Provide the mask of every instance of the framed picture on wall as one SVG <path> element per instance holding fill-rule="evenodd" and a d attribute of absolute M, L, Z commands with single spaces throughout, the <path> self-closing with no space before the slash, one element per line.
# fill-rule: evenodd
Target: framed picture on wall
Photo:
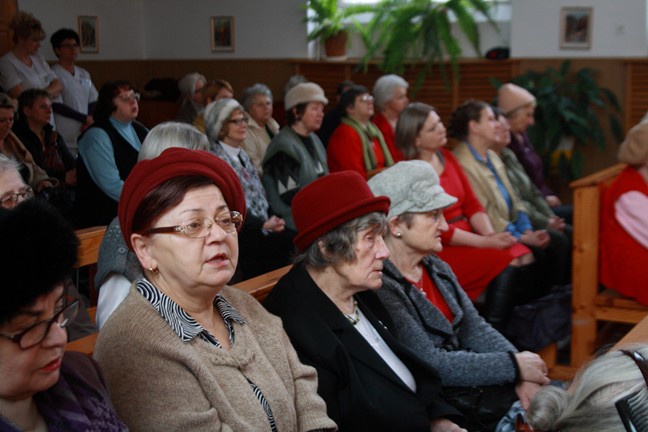
<path fill-rule="evenodd" d="M 235 47 L 234 42 L 234 16 L 215 16 L 211 18 L 211 48 L 212 52 L 233 52 Z"/>
<path fill-rule="evenodd" d="M 593 8 L 589 7 L 562 7 L 561 13 L 560 49 L 591 49 L 591 44 L 592 22 Z"/>
<path fill-rule="evenodd" d="M 78 16 L 78 31 L 80 39 L 80 51 L 84 53 L 99 53 L 98 21 L 98 16 Z"/>

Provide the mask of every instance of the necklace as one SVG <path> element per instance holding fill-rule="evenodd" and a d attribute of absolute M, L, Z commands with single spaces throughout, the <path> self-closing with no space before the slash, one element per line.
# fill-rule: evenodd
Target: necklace
<path fill-rule="evenodd" d="M 343 314 L 352 325 L 357 325 L 360 320 L 359 310 L 358 309 L 357 302 L 354 298 L 353 305 L 354 303 L 354 312 L 350 314 Z"/>

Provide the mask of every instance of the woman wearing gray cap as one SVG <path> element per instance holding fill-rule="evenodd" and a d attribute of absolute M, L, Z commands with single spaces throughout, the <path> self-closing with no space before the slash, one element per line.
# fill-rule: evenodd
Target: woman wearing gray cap
<path fill-rule="evenodd" d="M 442 250 L 441 233 L 449 228 L 442 213 L 458 199 L 447 194 L 440 185 L 438 175 L 429 163 L 418 161 L 401 162 L 373 177 L 368 183 L 374 194 L 388 196 L 391 201 L 388 217 L 388 229 L 385 239 L 391 257 L 384 262 L 383 287 L 376 292 L 394 319 L 393 333 L 431 366 L 437 369 L 449 400 L 474 424 L 469 430 L 495 430 L 500 419 L 517 399 L 526 407 L 540 386 L 548 383 L 546 366 L 538 355 L 528 352 L 518 353 L 512 345 L 480 316 L 449 266 L 434 254 Z M 482 397 L 481 403 L 471 403 L 471 390 L 476 388 L 494 398 Z M 513 409 L 521 410 L 517 404 Z"/>
<path fill-rule="evenodd" d="M 285 96 L 286 117 L 288 124 L 272 140 L 269 145 L 263 161 L 263 183 L 267 192 L 270 205 L 275 214 L 285 220 L 288 228 L 295 229 L 290 209 L 293 197 L 300 189 L 316 179 L 328 173 L 326 152 L 320 140 L 314 133 L 320 128 L 324 115 L 323 108 L 328 102 L 321 87 L 314 83 L 307 82 L 299 84 L 290 89 Z"/>

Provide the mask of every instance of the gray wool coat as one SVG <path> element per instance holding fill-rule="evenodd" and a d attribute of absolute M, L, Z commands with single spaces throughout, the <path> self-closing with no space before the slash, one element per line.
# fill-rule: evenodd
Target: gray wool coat
<path fill-rule="evenodd" d="M 439 373 L 443 386 L 478 386 L 514 383 L 518 377 L 518 371 L 514 356 L 516 349 L 504 336 L 494 329 L 480 316 L 469 298 L 459 284 L 449 265 L 433 254 L 423 258 L 423 267 L 430 275 L 454 315 L 452 324 L 445 317 L 426 297 L 417 287 L 408 282 L 389 259 L 384 262 L 383 277 L 383 287 L 376 292 L 393 319 L 394 324 L 391 329 L 401 342 L 415 352 Z"/>

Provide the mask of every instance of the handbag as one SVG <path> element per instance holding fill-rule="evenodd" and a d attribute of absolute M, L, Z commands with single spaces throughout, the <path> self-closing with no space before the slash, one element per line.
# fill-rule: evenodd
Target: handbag
<path fill-rule="evenodd" d="M 515 390 L 515 384 L 511 383 L 509 384 L 482 386 L 458 387 L 444 387 L 443 390 L 445 400 L 463 414 L 467 422 L 466 428 L 471 432 L 490 431 L 494 431 L 498 423 L 505 415 L 511 407 L 512 404 L 519 399 Z"/>

